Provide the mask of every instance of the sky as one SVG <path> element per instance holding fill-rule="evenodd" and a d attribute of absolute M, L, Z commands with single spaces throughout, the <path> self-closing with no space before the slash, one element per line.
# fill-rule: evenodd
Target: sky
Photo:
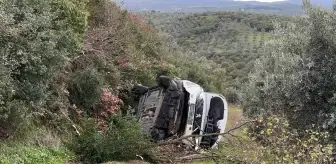
<path fill-rule="evenodd" d="M 253 1 L 266 2 L 275 2 L 288 1 L 286 0 L 234 0 L 237 1 Z"/>

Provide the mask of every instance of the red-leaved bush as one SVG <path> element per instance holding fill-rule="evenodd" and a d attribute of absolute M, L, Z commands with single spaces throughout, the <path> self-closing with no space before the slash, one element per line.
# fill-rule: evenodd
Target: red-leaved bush
<path fill-rule="evenodd" d="M 98 125 L 98 126 L 103 132 L 107 130 L 108 125 L 109 117 L 113 115 L 116 115 L 120 108 L 122 104 L 123 103 L 121 99 L 114 95 L 112 93 L 109 89 L 105 88 L 104 88 L 100 103 L 97 106 L 95 110 L 95 116 L 94 116 Z"/>
<path fill-rule="evenodd" d="M 122 100 L 118 98 L 118 97 L 114 95 L 107 89 L 103 89 L 103 93 L 100 104 L 100 116 L 107 118 L 111 115 L 116 114 L 122 104 Z"/>
<path fill-rule="evenodd" d="M 108 125 L 109 117 L 117 114 L 120 108 L 123 103 L 121 99 L 114 95 L 112 93 L 109 89 L 105 88 L 104 87 L 103 92 L 100 101 L 96 106 L 97 107 L 93 108 L 91 112 L 87 113 L 89 117 L 91 117 L 95 119 L 98 126 L 102 131 L 105 131 Z M 80 120 L 84 117 L 83 116 L 84 111 L 80 109 L 74 104 L 73 103 L 72 108 L 75 111 L 78 119 Z"/>

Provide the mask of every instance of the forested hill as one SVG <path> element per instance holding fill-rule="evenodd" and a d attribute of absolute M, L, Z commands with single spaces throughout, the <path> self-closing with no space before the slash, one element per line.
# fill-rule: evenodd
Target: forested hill
<path fill-rule="evenodd" d="M 145 12 L 144 12 L 140 14 L 145 17 L 149 22 L 151 24 L 162 32 L 168 34 L 183 51 L 185 54 L 192 55 L 198 58 L 200 57 L 204 57 L 217 63 L 226 70 L 222 77 L 225 78 L 225 88 L 232 87 L 238 88 L 240 84 L 246 81 L 250 70 L 252 69 L 255 59 L 259 57 L 259 50 L 265 42 L 270 39 L 270 33 L 274 28 L 273 22 L 278 22 L 283 24 L 291 19 L 288 17 L 242 12 L 214 12 L 190 14 L 180 13 Z"/>

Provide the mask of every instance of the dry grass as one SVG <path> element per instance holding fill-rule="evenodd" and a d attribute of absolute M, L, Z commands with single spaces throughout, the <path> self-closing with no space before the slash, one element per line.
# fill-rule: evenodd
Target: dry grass
<path fill-rule="evenodd" d="M 239 106 L 235 105 L 229 105 L 228 118 L 226 127 L 226 131 L 227 131 L 235 127 L 239 124 L 239 122 L 242 118 L 243 117 L 242 110 Z"/>

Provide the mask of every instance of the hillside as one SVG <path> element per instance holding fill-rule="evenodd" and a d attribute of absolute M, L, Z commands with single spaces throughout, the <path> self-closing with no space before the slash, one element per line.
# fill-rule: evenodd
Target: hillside
<path fill-rule="evenodd" d="M 66 0 L 43 0 L 16 2 L 5 0 L 0 2 L 0 39 L 1 43 L 0 76 L 0 163 L 66 163 L 71 160 L 76 160 L 88 163 L 98 163 L 113 160 L 126 160 L 139 159 L 138 154 L 147 154 L 152 145 L 149 140 L 142 132 L 139 124 L 133 114 L 133 100 L 131 89 L 137 83 L 150 86 L 156 85 L 156 77 L 160 75 L 175 76 L 200 83 L 205 88 L 212 91 L 224 93 L 220 85 L 222 79 L 217 77 L 223 73 L 216 63 L 206 60 L 192 60 L 177 50 L 173 50 L 166 46 L 166 41 L 157 32 L 142 19 L 131 12 L 122 9 L 113 2 L 108 0 L 88 1 Z"/>
<path fill-rule="evenodd" d="M 17 164 L 104 163 L 114 161 L 140 163 L 182 163 L 200 161 L 200 163 L 282 163 L 286 164 L 299 163 L 335 163 L 336 107 L 336 25 L 336 12 L 306 3 L 304 7 L 306 16 L 289 17 L 241 12 L 172 13 L 150 12 L 135 13 L 121 8 L 112 0 L 42 0 L 24 1 L 0 0 L 0 164 Z M 167 110 L 160 110 L 158 117 L 162 118 L 164 127 L 154 127 L 165 134 L 173 124 L 174 112 L 182 109 L 183 124 L 177 129 L 191 131 L 185 128 L 191 124 L 195 130 L 192 134 L 184 138 L 177 137 L 173 133 L 162 141 L 155 142 L 143 132 L 141 124 L 135 113 L 136 109 L 133 88 L 137 84 L 152 86 L 156 85 L 160 75 L 175 77 L 189 80 L 201 85 L 205 91 L 223 94 L 227 100 L 236 104 L 229 104 L 228 126 L 233 128 L 224 133 L 218 133 L 218 126 L 207 112 L 227 110 L 225 103 L 212 105 L 213 96 L 204 96 L 200 88 L 197 96 L 187 93 L 179 84 L 172 87 L 165 88 L 169 96 L 162 99 Z M 218 150 L 196 150 L 199 136 L 209 139 L 217 135 L 223 135 L 226 141 L 219 143 Z M 206 130 L 202 129 L 197 120 L 201 112 L 204 117 Z M 149 105 L 148 115 L 155 116 L 152 105 Z M 212 114 L 227 119 L 226 114 Z M 188 141 L 191 145 L 182 144 L 181 140 Z M 210 103 L 201 98 L 211 98 Z M 140 2 L 149 2 L 153 0 L 143 0 Z M 189 88 L 195 86 L 185 83 Z M 185 101 L 178 102 L 177 97 Z M 240 120 L 242 114 L 245 120 Z"/>
<path fill-rule="evenodd" d="M 152 12 L 141 13 L 141 15 L 148 19 L 149 23 L 163 32 L 167 34 L 184 53 L 197 58 L 205 57 L 208 60 L 210 60 L 220 65 L 226 72 L 222 75 L 223 81 L 222 85 L 224 89 L 230 87 L 239 88 L 241 84 L 247 81 L 249 71 L 253 68 L 254 61 L 261 55 L 259 51 L 267 40 L 271 37 L 270 32 L 274 29 L 272 21 L 277 21 L 284 24 L 286 22 L 290 20 L 290 18 L 271 15 L 249 13 L 245 12 L 212 12 L 197 14 L 170 13 Z"/>

